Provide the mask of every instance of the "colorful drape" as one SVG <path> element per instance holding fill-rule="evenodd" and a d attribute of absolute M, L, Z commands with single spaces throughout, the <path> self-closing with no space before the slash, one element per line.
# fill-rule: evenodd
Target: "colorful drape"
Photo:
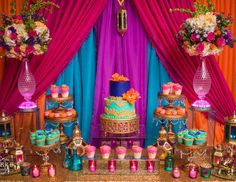
<path fill-rule="evenodd" d="M 197 97 L 193 90 L 192 85 L 193 77 L 200 62 L 198 57 L 191 57 L 185 53 L 183 49 L 179 48 L 175 40 L 175 35 L 178 30 L 180 25 L 188 16 L 185 14 L 177 15 L 169 13 L 169 9 L 175 7 L 192 8 L 192 1 L 185 0 L 181 1 L 153 1 L 137 0 L 133 0 L 133 3 L 137 10 L 139 16 L 151 42 L 155 49 L 157 54 L 173 81 L 180 83 L 184 86 L 184 94 L 188 97 L 190 102 L 192 102 L 197 99 Z M 207 66 L 209 70 L 212 80 L 212 84 L 210 92 L 207 96 L 210 103 L 217 113 L 216 114 L 217 120 L 222 123 L 224 123 L 224 117 L 229 115 L 233 113 L 236 108 L 232 95 L 224 78 L 214 57 L 210 57 L 207 62 Z"/>
<path fill-rule="evenodd" d="M 139 91 L 142 98 L 136 102 L 136 112 L 141 116 L 140 121 L 140 126 L 141 134 L 144 135 L 145 131 L 146 105 L 147 79 L 147 39 L 146 35 L 138 18 L 135 10 L 132 5 L 130 1 L 125 1 L 125 6 L 127 10 L 128 17 L 127 21 L 128 29 L 123 38 L 118 33 L 116 29 L 116 13 L 119 6 L 117 1 L 109 1 L 106 7 L 104 10 L 103 14 L 97 23 L 97 66 L 94 107 L 93 117 L 91 129 L 91 140 L 94 135 L 98 135 L 100 130 L 100 120 L 99 115 L 103 113 L 104 107 L 104 98 L 109 96 L 109 80 L 112 74 L 116 72 L 123 74 L 129 78 L 132 87 Z"/>
<path fill-rule="evenodd" d="M 70 88 L 70 94 L 72 94 L 74 98 L 74 107 L 78 114 L 78 118 L 79 124 L 83 139 L 87 142 L 89 142 L 90 130 L 92 115 L 93 104 L 94 96 L 94 92 L 96 68 L 96 42 L 95 33 L 93 29 L 77 54 L 74 57 L 64 71 L 60 75 L 55 83 L 58 87 L 63 84 L 67 84 Z M 73 127 L 70 127 L 71 123 L 64 125 L 65 133 L 70 136 L 72 135 Z M 54 126 L 54 124 L 47 122 L 47 126 Z"/>
<path fill-rule="evenodd" d="M 52 40 L 49 46 L 48 52 L 43 56 L 37 57 L 35 56 L 30 62 L 30 66 L 34 75 L 36 79 L 37 85 L 36 92 L 33 99 L 38 98 L 45 90 L 58 76 L 62 72 L 65 67 L 70 61 L 78 50 L 88 35 L 90 31 L 106 4 L 106 0 L 89 0 L 81 1 L 73 0 L 67 1 L 61 0 L 56 2 L 60 5 L 60 9 L 54 9 L 53 14 L 47 13 L 46 14 L 47 23 L 51 33 Z M 0 110 L 4 109 L 11 113 L 17 109 L 17 107 L 23 99 L 20 95 L 17 88 L 17 79 L 19 75 L 21 65 L 22 66 L 20 62 L 15 60 L 9 60 L 6 68 L 4 78 L 0 86 L 0 93 L 2 98 L 4 98 L 0 100 Z"/>

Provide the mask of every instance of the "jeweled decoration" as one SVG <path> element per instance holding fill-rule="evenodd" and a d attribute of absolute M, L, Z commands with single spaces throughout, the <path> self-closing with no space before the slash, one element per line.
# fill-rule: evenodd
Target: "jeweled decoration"
<path fill-rule="evenodd" d="M 117 12 L 117 31 L 123 36 L 124 34 L 127 30 L 127 11 L 123 6 L 124 0 L 118 0 L 118 2 L 120 6 Z"/>

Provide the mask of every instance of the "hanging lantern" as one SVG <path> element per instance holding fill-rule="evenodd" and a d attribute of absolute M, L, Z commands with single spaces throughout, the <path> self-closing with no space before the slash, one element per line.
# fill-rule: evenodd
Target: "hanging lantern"
<path fill-rule="evenodd" d="M 228 144 L 232 145 L 236 145 L 236 112 L 233 113 L 235 114 L 231 116 L 226 118 L 225 121 L 225 140 Z"/>
<path fill-rule="evenodd" d="M 117 31 L 123 36 L 124 34 L 127 30 L 127 11 L 123 6 L 124 0 L 118 0 L 118 2 L 120 6 L 119 10 L 118 8 L 117 17 Z"/>

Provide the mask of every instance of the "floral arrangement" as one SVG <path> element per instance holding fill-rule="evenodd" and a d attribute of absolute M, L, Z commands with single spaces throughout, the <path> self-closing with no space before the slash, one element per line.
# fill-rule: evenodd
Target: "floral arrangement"
<path fill-rule="evenodd" d="M 122 95 L 123 99 L 127 101 L 131 104 L 134 105 L 137 100 L 137 99 L 141 98 L 139 93 L 135 90 L 132 88 L 130 89 Z"/>
<path fill-rule="evenodd" d="M 201 4 L 197 2 L 194 3 L 194 12 L 189 9 L 170 9 L 171 12 L 176 11 L 184 12 L 188 13 L 192 16 L 184 21 L 185 22 L 180 26 L 180 30 L 177 34 L 177 41 L 180 46 L 182 46 L 189 55 L 199 55 L 201 56 L 216 55 L 220 53 L 225 45 L 232 47 L 234 46 L 233 43 L 234 42 L 233 38 L 232 33 L 229 29 L 229 26 L 233 23 L 233 19 L 229 16 L 227 16 L 222 13 L 218 13 L 216 12 L 212 2 L 209 0 L 207 0 L 207 5 Z"/>
<path fill-rule="evenodd" d="M 122 75 L 119 75 L 118 73 L 114 73 L 116 74 L 113 74 L 111 80 L 114 81 L 128 81 L 130 80 L 126 77 Z"/>
<path fill-rule="evenodd" d="M 2 25 L 0 28 L 0 47 L 4 50 L 7 57 L 12 58 L 21 59 L 28 56 L 32 54 L 36 55 L 40 55 L 46 52 L 48 48 L 48 45 L 51 39 L 48 27 L 45 24 L 45 20 L 42 14 L 38 13 L 39 10 L 43 8 L 47 8 L 48 5 L 59 7 L 58 5 L 50 1 L 38 0 L 30 5 L 27 0 L 25 0 L 21 14 L 18 17 L 15 13 L 16 11 L 14 7 L 15 5 L 14 1 L 11 2 L 11 17 L 4 14 L 2 16 Z"/>

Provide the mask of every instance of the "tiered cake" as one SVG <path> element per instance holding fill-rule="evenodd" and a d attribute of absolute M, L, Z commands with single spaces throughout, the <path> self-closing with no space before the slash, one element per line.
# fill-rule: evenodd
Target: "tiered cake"
<path fill-rule="evenodd" d="M 101 116 L 101 126 L 102 130 L 106 133 L 112 133 L 117 134 L 132 133 L 138 131 L 139 127 L 139 116 L 136 114 L 135 109 L 135 103 L 137 98 L 139 98 L 139 93 L 134 90 L 135 89 L 130 89 L 130 83 L 129 79 L 123 76 L 116 73 L 116 74 L 112 75 L 112 79 L 110 81 L 110 96 L 104 99 L 105 103 L 104 115 L 103 113 Z"/>

